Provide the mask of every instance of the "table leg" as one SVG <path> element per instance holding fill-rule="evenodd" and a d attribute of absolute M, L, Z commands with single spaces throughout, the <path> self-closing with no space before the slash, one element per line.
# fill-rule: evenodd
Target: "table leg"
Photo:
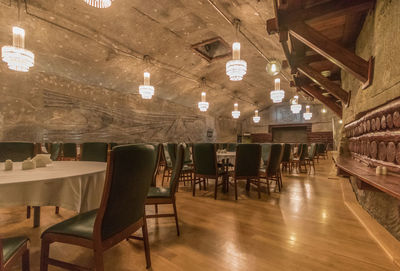
<path fill-rule="evenodd" d="M 39 227 L 40 225 L 40 206 L 33 206 L 34 214 L 34 218 L 33 227 Z"/>

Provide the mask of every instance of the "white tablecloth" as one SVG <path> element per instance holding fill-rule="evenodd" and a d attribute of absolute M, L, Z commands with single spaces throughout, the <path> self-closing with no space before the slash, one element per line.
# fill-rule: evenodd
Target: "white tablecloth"
<path fill-rule="evenodd" d="M 66 161 L 56 161 L 44 168 L 38 168 L 31 170 L 21 170 L 21 163 L 14 163 L 14 167 L 13 171 L 4 171 L 4 163 L 0 163 L 0 207 L 21 206 L 58 206 L 78 212 L 85 212 L 99 207 L 105 180 L 106 163 L 100 162 Z"/>
<path fill-rule="evenodd" d="M 218 162 L 222 162 L 222 159 L 229 159 L 229 161 L 231 164 L 235 164 L 236 152 L 217 152 L 217 158 Z"/>

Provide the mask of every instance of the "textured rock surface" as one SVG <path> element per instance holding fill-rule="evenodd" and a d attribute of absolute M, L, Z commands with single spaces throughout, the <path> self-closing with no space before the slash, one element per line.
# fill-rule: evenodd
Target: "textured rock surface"
<path fill-rule="evenodd" d="M 398 64 L 400 60 L 399 50 L 400 46 L 400 41 L 397 37 L 399 33 L 400 25 L 400 1 L 388 0 L 377 0 L 375 11 L 367 16 L 363 28 L 357 41 L 356 53 L 367 60 L 371 55 L 375 57 L 375 68 L 373 84 L 365 90 L 361 90 L 361 83 L 349 74 L 342 72 L 342 87 L 347 90 L 352 90 L 352 96 L 349 108 L 344 108 L 344 122 L 347 123 L 356 119 L 357 114 L 372 109 L 393 99 L 400 96 L 400 67 Z M 384 193 L 373 191 L 364 191 L 359 189 L 353 185 L 354 190 L 361 205 L 395 237 L 400 240 L 400 201 Z M 372 130 L 377 129 L 376 120 L 370 123 Z M 379 130 L 381 126 L 379 122 Z"/>

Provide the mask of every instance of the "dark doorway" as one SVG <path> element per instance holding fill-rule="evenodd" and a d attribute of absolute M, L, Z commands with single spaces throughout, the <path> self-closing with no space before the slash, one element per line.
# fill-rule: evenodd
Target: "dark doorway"
<path fill-rule="evenodd" d="M 307 142 L 307 127 L 305 126 L 298 126 L 294 127 L 273 127 L 272 130 L 272 134 L 273 142 L 286 143 L 298 143 Z"/>

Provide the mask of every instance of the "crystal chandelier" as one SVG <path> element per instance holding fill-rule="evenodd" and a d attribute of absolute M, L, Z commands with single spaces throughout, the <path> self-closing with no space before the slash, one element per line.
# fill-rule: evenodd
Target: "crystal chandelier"
<path fill-rule="evenodd" d="M 201 112 L 205 112 L 207 111 L 209 107 L 209 103 L 207 102 L 206 101 L 206 93 L 204 92 L 202 92 L 201 97 L 201 102 L 198 103 L 198 108 L 199 108 Z"/>
<path fill-rule="evenodd" d="M 240 116 L 240 111 L 238 109 L 238 105 L 236 102 L 234 105 L 234 111 L 232 111 L 232 116 L 234 119 L 238 119 Z"/>
<path fill-rule="evenodd" d="M 281 69 L 281 67 L 280 63 L 276 60 L 271 60 L 267 65 L 266 69 L 268 73 L 272 76 L 275 76 L 279 74 Z"/>
<path fill-rule="evenodd" d="M 112 3 L 115 0 L 84 0 L 86 4 L 87 4 L 94 7 L 99 8 L 106 8 L 110 7 Z"/>
<path fill-rule="evenodd" d="M 13 27 L 13 46 L 2 46 L 2 60 L 8 64 L 8 68 L 12 70 L 23 72 L 28 72 L 30 68 L 34 66 L 34 55 L 31 51 L 24 49 L 25 45 L 25 30 L 19 27 Z"/>
<path fill-rule="evenodd" d="M 240 43 L 238 42 L 234 42 L 232 47 L 233 49 L 233 60 L 228 61 L 226 64 L 226 73 L 230 78 L 231 81 L 239 81 L 243 79 L 243 77 L 246 73 L 247 69 L 247 65 L 246 61 L 240 59 Z"/>
<path fill-rule="evenodd" d="M 260 119 L 260 116 L 258 114 L 258 110 L 255 110 L 255 115 L 253 117 L 253 122 L 255 123 L 259 123 Z"/>
<path fill-rule="evenodd" d="M 310 111 L 310 107 L 308 104 L 306 107 L 306 111 L 307 112 L 303 113 L 303 116 L 305 120 L 310 120 L 312 117 L 312 113 Z"/>
<path fill-rule="evenodd" d="M 281 79 L 277 78 L 275 80 L 275 90 L 271 91 L 270 93 L 270 97 L 273 101 L 273 103 L 278 103 L 282 102 L 283 99 L 285 95 L 285 93 L 284 91 L 280 89 L 280 80 Z"/>
<path fill-rule="evenodd" d="M 143 100 L 144 99 L 151 99 L 154 94 L 154 87 L 150 85 L 150 73 L 146 72 L 144 72 L 144 85 L 140 85 L 139 88 L 139 92 L 141 95 Z"/>
<path fill-rule="evenodd" d="M 301 109 L 302 109 L 302 105 L 298 103 L 299 98 L 296 94 L 296 97 L 295 95 L 291 101 L 291 106 L 290 108 L 293 114 L 297 114 L 300 113 Z"/>

